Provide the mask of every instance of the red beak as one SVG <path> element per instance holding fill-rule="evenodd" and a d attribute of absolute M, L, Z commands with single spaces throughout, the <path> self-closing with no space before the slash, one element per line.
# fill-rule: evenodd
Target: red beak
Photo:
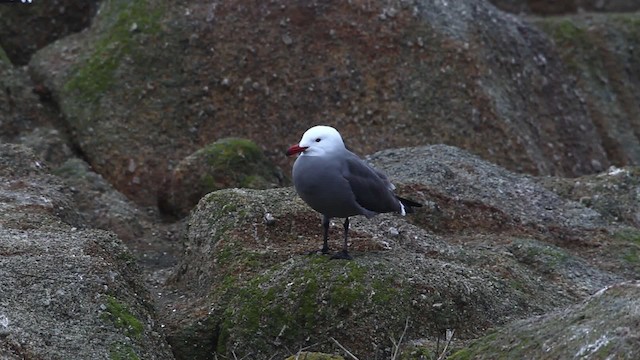
<path fill-rule="evenodd" d="M 294 144 L 296 145 L 292 145 L 286 152 L 286 155 L 289 156 L 300 153 L 306 150 L 309 147 L 300 147 L 299 144 Z"/>

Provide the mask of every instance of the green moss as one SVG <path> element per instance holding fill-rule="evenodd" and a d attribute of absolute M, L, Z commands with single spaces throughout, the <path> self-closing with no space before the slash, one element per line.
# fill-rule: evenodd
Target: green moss
<path fill-rule="evenodd" d="M 126 249 L 122 249 L 117 255 L 117 259 L 128 265 L 132 265 L 137 263 L 137 259 L 133 254 L 133 253 Z"/>
<path fill-rule="evenodd" d="M 630 249 L 624 254 L 623 255 L 623 259 L 627 262 L 631 264 L 636 264 L 640 263 L 640 257 L 637 249 Z"/>
<path fill-rule="evenodd" d="M 563 250 L 557 247 L 539 242 L 535 240 L 525 239 L 516 239 L 513 244 L 513 250 L 520 262 L 531 265 L 541 272 L 548 273 L 553 273 L 557 272 L 557 268 L 571 261 L 571 256 Z M 522 286 L 512 282 L 513 286 L 522 290 Z M 518 281 L 517 279 L 512 281 Z"/>
<path fill-rule="evenodd" d="M 216 353 L 221 354 L 226 354 L 226 345 L 230 337 L 230 330 L 233 324 L 231 320 L 232 313 L 228 310 L 224 313 L 225 319 L 221 324 L 216 344 Z"/>
<path fill-rule="evenodd" d="M 230 336 L 232 329 L 246 334 L 273 333 L 281 329 L 274 330 L 290 321 L 289 315 L 279 306 L 271 306 L 276 296 L 276 288 L 271 288 L 265 291 L 261 288 L 261 284 L 267 280 L 265 276 L 258 276 L 237 291 L 235 297 L 236 301 L 232 301 L 231 304 L 238 304 L 239 308 L 230 307 L 226 309 L 223 315 L 224 320 L 221 324 L 216 345 L 216 352 L 222 354 L 226 353 L 226 344 Z"/>
<path fill-rule="evenodd" d="M 582 28 L 576 25 L 574 20 L 570 19 L 563 19 L 556 24 L 554 31 L 554 37 L 558 40 L 565 41 L 569 41 L 584 40 L 586 37 L 586 31 Z"/>
<path fill-rule="evenodd" d="M 473 358 L 473 353 L 468 349 L 462 349 L 457 351 L 447 358 L 447 360 L 469 360 Z"/>
<path fill-rule="evenodd" d="M 614 233 L 613 237 L 617 239 L 626 242 L 631 242 L 640 245 L 640 231 L 633 229 L 625 229 Z"/>
<path fill-rule="evenodd" d="M 317 298 L 319 291 L 319 285 L 316 278 L 309 278 L 306 283 L 304 289 L 301 294 L 298 307 L 299 315 L 303 323 L 303 327 L 308 327 L 313 325 L 316 320 L 318 303 Z"/>
<path fill-rule="evenodd" d="M 99 38 L 92 45 L 94 49 L 93 53 L 65 84 L 64 90 L 76 92 L 81 98 L 88 102 L 93 102 L 99 99 L 101 95 L 113 85 L 115 72 L 124 57 L 133 53 L 135 49 L 135 40 L 139 34 L 157 34 L 160 30 L 159 20 L 163 12 L 162 7 L 149 1 L 114 1 L 105 2 L 100 18 L 106 21 L 113 18 L 113 23 L 106 26 L 100 34 Z"/>
<path fill-rule="evenodd" d="M 106 298 L 107 300 L 105 305 L 106 307 L 105 311 L 101 314 L 101 318 L 111 321 L 116 327 L 124 330 L 126 335 L 133 338 L 140 338 L 144 328 L 143 324 L 121 303 L 113 296 L 107 295 Z"/>
<path fill-rule="evenodd" d="M 216 259 L 219 266 L 224 266 L 230 262 L 232 260 L 236 258 L 236 252 L 234 248 L 234 244 L 228 244 L 230 245 L 224 247 L 218 251 L 216 253 Z"/>
<path fill-rule="evenodd" d="M 209 189 L 219 189 L 221 186 L 217 184 L 215 179 L 212 174 L 207 173 L 202 177 L 201 181 L 204 188 Z"/>
<path fill-rule="evenodd" d="M 396 280 L 399 276 L 396 274 L 388 274 L 386 277 L 373 279 L 370 285 L 372 289 L 371 298 L 373 304 L 383 306 L 392 301 L 403 303 L 407 303 L 407 301 L 411 296 L 411 288 L 397 284 Z"/>
<path fill-rule="evenodd" d="M 138 360 L 139 358 L 135 351 L 130 345 L 121 343 L 115 343 L 110 346 L 109 351 L 109 358 L 112 360 Z"/>
<path fill-rule="evenodd" d="M 6 53 L 2 47 L 0 47 L 0 62 L 5 64 L 10 65 L 12 64 Z"/>
<path fill-rule="evenodd" d="M 216 252 L 216 264 L 222 268 L 226 268 L 228 272 L 235 274 L 239 272 L 245 272 L 249 273 L 253 269 L 259 269 L 261 266 L 262 260 L 261 262 L 262 255 L 254 252 L 248 251 L 240 246 L 235 241 L 231 241 L 223 245 L 223 248 Z"/>
<path fill-rule="evenodd" d="M 240 183 L 240 187 L 248 188 L 252 188 L 259 187 L 262 182 L 264 181 L 261 177 L 254 175 L 249 175 L 242 178 Z"/>
<path fill-rule="evenodd" d="M 217 344 L 217 353 L 226 354 L 229 338 L 251 340 L 253 347 L 269 347 L 274 339 L 287 343 L 294 343 L 307 337 L 318 326 L 318 322 L 328 321 L 351 311 L 366 300 L 367 284 L 366 268 L 354 262 L 343 262 L 331 261 L 322 256 L 311 257 L 304 265 L 289 271 L 285 279 L 280 278 L 283 264 L 278 264 L 245 283 L 228 290 L 234 292 L 229 302 L 230 306 L 223 313 Z M 274 277 L 280 280 L 274 281 Z"/>
<path fill-rule="evenodd" d="M 633 265 L 640 264 L 640 231 L 633 229 L 629 228 L 617 232 L 613 234 L 614 239 L 623 242 L 626 249 L 622 255 L 622 259 L 628 263 Z"/>
<path fill-rule="evenodd" d="M 253 142 L 251 140 L 239 138 L 224 138 L 215 142 L 203 149 L 206 153 L 208 157 L 210 165 L 214 167 L 232 168 L 237 166 L 241 163 L 253 162 L 262 159 L 263 155 L 261 149 Z"/>
<path fill-rule="evenodd" d="M 350 262 L 346 264 L 343 274 L 341 274 L 333 281 L 334 285 L 332 288 L 330 299 L 336 305 L 341 308 L 346 309 L 350 308 L 357 302 L 363 300 L 365 289 L 363 285 L 363 282 L 366 271 L 363 267 L 354 262 Z"/>
<path fill-rule="evenodd" d="M 208 192 L 232 186 L 236 187 L 257 188 L 267 188 L 271 186 L 267 178 L 275 181 L 275 167 L 271 166 L 260 148 L 250 140 L 238 138 L 225 138 L 208 145 L 194 154 L 195 157 L 203 157 L 208 165 L 208 172 L 204 174 L 200 180 L 201 187 Z"/>
<path fill-rule="evenodd" d="M 581 24 L 579 20 L 575 18 L 568 17 L 566 18 L 550 18 L 542 19 L 536 22 L 542 29 L 554 39 L 565 63 L 572 72 L 581 76 L 599 76 L 602 71 L 602 61 L 597 53 L 593 51 L 593 47 L 600 47 L 596 43 L 596 38 L 588 32 L 587 25 Z"/>

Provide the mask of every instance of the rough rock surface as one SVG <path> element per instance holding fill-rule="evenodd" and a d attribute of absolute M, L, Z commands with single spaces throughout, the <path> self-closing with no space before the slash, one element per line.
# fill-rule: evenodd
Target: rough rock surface
<path fill-rule="evenodd" d="M 281 170 L 274 166 L 265 156 L 263 152 L 256 144 L 249 140 L 236 138 L 221 139 L 198 150 L 181 161 L 171 173 L 166 189 L 162 190 L 160 197 L 160 207 L 163 212 L 176 215 L 182 217 L 188 214 L 201 198 L 209 192 L 225 188 L 238 187 L 259 189 L 272 188 L 284 184 L 285 180 Z"/>
<path fill-rule="evenodd" d="M 88 24 L 86 10 L 99 2 L 51 0 L 23 15 L 1 5 L 0 42 L 19 40 L 21 47 L 0 48 L 0 141 L 30 146 L 0 145 L 0 355 L 13 358 L 173 358 L 156 324 L 166 325 L 175 356 L 182 359 L 253 358 L 322 355 L 351 358 L 331 337 L 362 358 L 387 358 L 400 351 L 403 359 L 437 358 L 443 350 L 438 341 L 453 330 L 455 356 L 463 358 L 513 350 L 513 357 L 535 356 L 544 343 L 549 353 L 582 357 L 638 355 L 633 308 L 637 294 L 634 283 L 613 284 L 636 278 L 640 270 L 640 235 L 638 219 L 639 88 L 638 14 L 582 14 L 549 18 L 519 17 L 501 12 L 485 1 L 395 1 L 302 2 L 279 0 L 270 2 L 230 1 L 104 0 L 90 28 L 46 46 L 22 67 L 36 47 Z M 511 170 L 536 174 L 581 175 L 608 168 L 611 163 L 626 167 L 574 178 L 518 176 L 449 145 L 389 150 L 372 155 L 369 159 L 397 179 L 400 191 L 428 205 L 409 218 L 384 215 L 372 220 L 352 219 L 353 262 L 335 262 L 301 253 L 321 246 L 320 219 L 289 190 L 221 190 L 202 200 L 188 227 L 158 212 L 158 200 L 171 199 L 168 212 L 185 213 L 205 191 L 197 177 L 212 170 L 206 166 L 206 146 L 223 137 L 248 137 L 288 173 L 289 162 L 281 152 L 317 122 L 338 126 L 352 149 L 361 154 L 375 150 L 430 143 L 454 144 Z M 548 13 L 556 7 L 592 4 L 604 12 L 632 2 L 623 1 L 513 1 Z M 332 225 L 332 248 L 339 248 L 341 224 Z M 182 250 L 180 240 L 188 245 L 184 260 L 170 273 Z M 238 182 L 220 180 L 221 187 L 252 183 L 235 177 Z M 141 273 L 157 302 L 153 303 L 142 286 Z M 15 36 L 24 22 L 32 25 Z"/>
<path fill-rule="evenodd" d="M 0 257 L 0 353 L 3 359 L 50 359 L 73 358 L 100 359 L 171 359 L 172 355 L 154 320 L 154 313 L 150 300 L 138 274 L 139 270 L 132 255 L 112 233 L 84 228 L 68 191 L 60 180 L 48 174 L 44 163 L 24 146 L 1 144 L 0 149 Z"/>
<path fill-rule="evenodd" d="M 289 356 L 302 347 L 336 354 L 342 351 L 329 339 L 334 336 L 344 347 L 364 358 L 388 358 L 407 321 L 406 340 L 425 338 L 436 339 L 449 328 L 461 339 L 472 339 L 495 327 L 514 320 L 564 307 L 607 286 L 635 276 L 639 261 L 626 255 L 639 247 L 635 240 L 615 236 L 597 212 L 550 192 L 526 176 L 515 174 L 447 145 L 382 151 L 369 158 L 399 184 L 399 191 L 432 205 L 407 218 L 386 214 L 371 220 L 352 218 L 352 262 L 332 261 L 320 255 L 310 256 L 304 253 L 321 245 L 320 217 L 302 203 L 290 188 L 258 191 L 239 189 L 217 191 L 206 196 L 192 214 L 189 221 L 187 251 L 171 280 L 174 292 L 162 299 L 170 341 L 178 358 L 206 359 L 214 351 L 226 356 L 247 356 L 257 359 Z M 341 224 L 332 225 L 331 248 L 339 248 Z"/>
<path fill-rule="evenodd" d="M 88 26 L 98 7 L 99 0 L 61 0 L 33 1 L 29 4 L 24 4 L 19 0 L 10 3 L 4 2 L 0 7 L 0 44 L 5 50 L 8 56 L 15 65 L 23 65 L 27 64 L 32 54 L 37 50 L 71 33 L 77 32 Z"/>
<path fill-rule="evenodd" d="M 179 3 L 156 0 L 137 1 L 109 0 L 101 3 L 101 9 L 88 31 L 69 36 L 36 53 L 29 65 L 34 77 L 50 88 L 90 165 L 121 191 L 141 204 L 156 204 L 159 185 L 179 161 L 202 146 L 225 136 L 247 137 L 262 146 L 272 159 L 284 165 L 281 149 L 298 140 L 303 131 L 319 122 L 336 126 L 349 138 L 349 146 L 363 154 L 377 149 L 429 143 L 446 143 L 470 150 L 510 169 L 538 174 L 579 175 L 601 170 L 609 165 L 600 137 L 560 60 L 545 34 L 514 16 L 503 13 L 483 0 L 301 3 L 285 0 L 264 3 L 191 1 Z"/>
<path fill-rule="evenodd" d="M 291 356 L 284 360 L 344 360 L 343 356 L 324 354 L 325 353 L 309 352 L 300 352 L 295 355 Z"/>
<path fill-rule="evenodd" d="M 587 11 L 590 12 L 631 12 L 640 10 L 640 3 L 633 0 L 491 0 L 489 1 L 502 10 L 518 14 L 557 15 Z"/>
<path fill-rule="evenodd" d="M 56 119 L 55 115 L 50 112 L 51 109 L 43 105 L 40 101 L 38 96 L 33 92 L 34 87 L 28 76 L 26 69 L 22 68 L 14 67 L 6 56 L 0 47 L 0 86 L 2 90 L 0 93 L 0 141 L 7 142 L 15 142 L 18 137 L 23 136 L 27 136 L 31 132 L 36 131 L 39 127 L 52 124 Z"/>
<path fill-rule="evenodd" d="M 85 221 L 95 228 L 113 231 L 121 239 L 127 241 L 141 237 L 144 231 L 143 222 L 147 220 L 145 215 L 123 195 L 118 192 L 99 175 L 90 170 L 85 162 L 77 158 L 71 158 L 53 171 L 57 175 L 68 185 L 78 210 L 84 217 Z"/>
<path fill-rule="evenodd" d="M 542 177 L 537 180 L 541 184 L 561 196 L 581 203 L 586 206 L 594 209 L 610 222 L 617 222 L 640 229 L 640 168 L 634 167 L 617 168 L 613 167 L 606 172 L 599 174 L 573 178 Z"/>
<path fill-rule="evenodd" d="M 460 350 L 447 359 L 453 360 L 511 358 L 548 359 L 567 359 L 571 358 L 590 359 L 635 359 L 640 357 L 640 349 L 637 329 L 640 321 L 640 315 L 638 311 L 640 295 L 640 282 L 634 281 L 606 287 L 579 304 L 559 311 L 517 322 L 487 335 L 471 344 L 468 348 Z"/>
<path fill-rule="evenodd" d="M 559 55 L 566 65 L 568 73 L 575 77 L 581 100 L 588 108 L 589 114 L 601 137 L 602 144 L 610 161 L 618 166 L 631 165 L 640 165 L 640 119 L 637 115 L 640 110 L 640 53 L 636 49 L 640 48 L 640 13 L 629 14 L 588 14 L 560 17 L 532 19 L 532 23 L 544 30 L 554 41 Z"/>

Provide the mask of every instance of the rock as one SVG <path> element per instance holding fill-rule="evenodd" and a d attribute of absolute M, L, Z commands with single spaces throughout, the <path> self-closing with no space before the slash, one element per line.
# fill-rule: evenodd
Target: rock
<path fill-rule="evenodd" d="M 636 129 L 640 128 L 640 120 L 637 115 L 640 111 L 640 104 L 636 101 L 640 96 L 640 59 L 635 49 L 640 48 L 640 39 L 636 36 L 640 31 L 640 13 L 630 14 L 591 14 L 569 16 L 560 18 L 547 18 L 533 19 L 533 24 L 537 25 L 551 37 L 555 43 L 558 54 L 563 60 L 569 73 L 577 80 L 576 86 L 582 102 L 587 106 L 589 114 L 601 137 L 601 142 L 607 153 L 607 158 L 616 166 L 633 165 L 640 165 L 640 138 Z M 604 171 L 609 166 L 605 166 L 597 171 Z"/>
<path fill-rule="evenodd" d="M 444 234 L 512 231 L 517 233 L 543 235 L 543 229 L 551 230 L 556 234 L 549 234 L 552 238 L 562 233 L 572 233 L 577 234 L 579 230 L 594 231 L 606 225 L 598 212 L 589 209 L 576 202 L 569 201 L 546 189 L 531 178 L 513 173 L 454 147 L 443 145 L 430 146 L 401 149 L 394 149 L 381 151 L 367 158 L 374 166 L 387 173 L 394 175 L 396 181 L 412 185 L 399 190 L 418 194 L 418 200 L 431 200 L 437 202 L 437 209 L 410 217 L 414 221 L 433 231 Z"/>
<path fill-rule="evenodd" d="M 90 166 L 126 195 L 142 205 L 156 205 L 161 186 L 181 160 L 216 139 L 237 135 L 255 141 L 271 159 L 286 169 L 290 165 L 281 153 L 313 124 L 324 123 L 338 127 L 352 149 L 359 153 L 402 146 L 445 143 L 468 149 L 511 170 L 531 173 L 575 176 L 592 173 L 610 165 L 599 134 L 575 89 L 575 81 L 567 76 L 559 54 L 544 33 L 520 19 L 495 9 L 483 0 L 436 2 L 431 1 L 306 4 L 288 0 L 270 2 L 258 7 L 247 1 L 214 3 L 198 1 L 177 4 L 163 0 L 136 1 L 105 0 L 88 31 L 68 36 L 35 54 L 28 66 L 35 79 L 50 89 Z"/>
<path fill-rule="evenodd" d="M 60 177 L 69 190 L 77 210 L 84 221 L 87 227 L 107 230 L 115 233 L 126 245 L 132 252 L 141 267 L 148 285 L 153 288 L 155 292 L 162 292 L 162 284 L 170 268 L 175 265 L 177 256 L 182 252 L 182 245 L 180 241 L 184 226 L 184 221 L 164 222 L 156 209 L 152 208 L 141 208 L 116 190 L 101 176 L 90 169 L 84 160 L 72 157 L 52 172 Z"/>
<path fill-rule="evenodd" d="M 545 358 L 565 359 L 572 358 L 609 358 L 632 359 L 640 357 L 640 347 L 636 331 L 640 317 L 636 310 L 640 304 L 640 282 L 633 281 L 608 286 L 579 304 L 551 313 L 517 322 L 506 327 L 491 332 L 465 348 L 458 351 L 448 358 L 453 360 L 470 359 L 494 359 L 499 357 L 540 359 Z"/>
<path fill-rule="evenodd" d="M 47 162 L 51 167 L 59 167 L 69 159 L 76 157 L 70 145 L 69 139 L 60 131 L 49 125 L 38 127 L 29 132 L 22 132 L 20 136 L 16 140 L 21 144 L 30 147 L 39 158 Z"/>
<path fill-rule="evenodd" d="M 344 360 L 343 356 L 325 354 L 316 352 L 305 352 L 303 351 L 289 357 L 284 360 Z"/>
<path fill-rule="evenodd" d="M 610 222 L 617 222 L 640 229 L 640 167 L 629 167 L 619 168 L 613 167 L 603 173 L 575 178 L 567 178 L 545 177 L 539 178 L 538 182 L 550 190 L 565 198 L 579 202 L 586 206 L 595 210 Z"/>
<path fill-rule="evenodd" d="M 13 66 L 0 48 L 0 88 L 5 90 L 0 92 L 0 142 L 19 143 L 31 147 L 39 160 L 43 160 L 53 167 L 59 166 L 70 157 L 74 156 L 72 141 L 58 120 L 59 113 L 49 98 L 43 98 L 43 93 L 38 93 L 38 89 L 46 91 L 31 81 L 26 69 Z M 8 8 L 13 8 L 13 6 L 0 6 L 0 14 Z"/>
<path fill-rule="evenodd" d="M 183 217 L 197 204 L 201 197 L 210 192 L 224 188 L 237 187 L 260 189 L 272 188 L 283 183 L 283 173 L 267 159 L 261 149 L 248 139 L 228 138 L 219 140 L 199 150 L 180 161 L 171 174 L 167 191 L 161 195 L 161 207 L 164 212 L 173 214 Z"/>
<path fill-rule="evenodd" d="M 77 32 L 88 26 L 97 9 L 98 0 L 89 1 L 79 0 L 57 0 L 41 1 L 37 0 L 25 5 L 23 1 L 15 1 L 11 4 L 5 4 L 0 7 L 0 18 L 5 19 L 0 25 L 0 42 L 5 49 L 8 56 L 15 65 L 26 65 L 32 54 L 37 50 L 71 33 Z"/>
<path fill-rule="evenodd" d="M 24 68 L 20 68 L 14 67 L 6 56 L 0 47 L 0 87 L 3 91 L 0 91 L 0 140 L 4 142 L 19 142 L 19 138 L 44 126 L 50 126 L 55 120 L 55 116 L 49 111 L 50 109 L 42 104 L 38 96 L 33 92 L 34 86 L 30 79 L 28 74 Z M 0 9 L 5 9 L 5 6 L 0 6 Z"/>
<path fill-rule="evenodd" d="M 640 4 L 634 1 L 620 0 L 610 0 L 606 1 L 598 0 L 567 0 L 559 1 L 537 0 L 491 0 L 489 1 L 502 10 L 518 14 L 557 15 L 587 11 L 590 12 L 632 12 L 640 9 Z"/>
<path fill-rule="evenodd" d="M 85 162 L 77 158 L 70 158 L 53 172 L 63 179 L 70 188 L 76 205 L 87 223 L 94 228 L 113 231 L 121 240 L 128 241 L 142 237 L 144 230 L 143 222 L 151 220 L 123 195 L 117 191 L 98 174 L 92 171 Z"/>
<path fill-rule="evenodd" d="M 0 144 L 0 175 L 3 179 L 3 196 L 0 197 L 5 204 L 3 221 L 14 221 L 22 227 L 28 228 L 39 227 L 41 214 L 57 218 L 74 227 L 79 227 L 83 225 L 82 218 L 70 198 L 70 190 L 63 185 L 59 180 L 48 174 L 49 170 L 46 163 L 35 156 L 30 149 L 20 145 L 12 144 Z M 15 212 L 10 210 L 23 208 L 34 208 L 33 213 Z"/>
<path fill-rule="evenodd" d="M 516 320 L 567 306 L 609 285 L 635 277 L 639 262 L 623 257 L 638 246 L 634 241 L 608 237 L 608 224 L 594 211 L 549 191 L 526 176 L 513 174 L 463 151 L 445 145 L 383 151 L 369 158 L 397 182 L 400 193 L 421 200 L 431 198 L 445 215 L 432 214 L 433 209 L 419 209 L 413 218 L 384 214 L 370 220 L 352 217 L 352 262 L 333 261 L 323 256 L 305 254 L 321 245 L 320 217 L 303 203 L 290 188 L 262 190 L 231 189 L 212 192 L 201 200 L 189 219 L 186 252 L 169 283 L 173 291 L 162 299 L 163 318 L 177 359 L 202 359 L 214 352 L 223 356 L 249 356 L 257 360 L 290 356 L 292 349 L 306 348 L 327 353 L 341 353 L 331 337 L 360 358 L 390 358 L 394 343 L 406 329 L 405 340 L 435 339 L 448 330 L 455 330 L 456 337 L 465 341 L 484 335 L 488 328 L 499 327 Z M 330 245 L 334 250 L 340 247 L 340 223 L 332 226 Z M 267 226 L 263 220 L 266 211 L 279 221 Z M 386 233 L 391 226 L 399 230 L 394 238 Z"/>
<path fill-rule="evenodd" d="M 0 144 L 0 259 L 0 291 L 2 298 L 0 305 L 0 353 L 7 359 L 40 358 L 130 358 L 171 359 L 172 355 L 154 319 L 149 296 L 142 284 L 134 258 L 113 233 L 85 228 L 69 194 L 60 180 L 50 175 L 40 159 L 36 158 L 29 149 L 18 145 Z"/>

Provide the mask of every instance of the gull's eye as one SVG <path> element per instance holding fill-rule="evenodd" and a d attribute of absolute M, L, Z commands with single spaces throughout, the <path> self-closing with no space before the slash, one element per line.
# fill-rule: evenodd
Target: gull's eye
<path fill-rule="evenodd" d="M 315 141 L 315 142 L 319 142 L 322 140 L 320 138 L 316 138 Z"/>

